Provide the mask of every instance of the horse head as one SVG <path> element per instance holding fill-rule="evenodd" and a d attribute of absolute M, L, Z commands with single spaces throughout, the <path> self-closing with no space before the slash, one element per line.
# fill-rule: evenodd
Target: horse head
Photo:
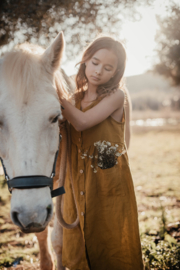
<path fill-rule="evenodd" d="M 45 51 L 41 48 L 34 45 L 25 44 L 21 45 L 14 50 L 6 54 L 0 61 L 0 155 L 2 159 L 8 175 L 10 179 L 21 176 L 42 175 L 49 178 L 51 174 L 56 153 L 59 143 L 59 130 L 58 121 L 61 116 L 61 112 L 59 100 L 56 87 L 58 82 L 62 91 L 66 92 L 62 77 L 59 70 L 64 48 L 64 39 L 61 32 L 49 47 Z M 11 218 L 14 223 L 19 226 L 22 231 L 27 232 L 39 232 L 45 229 L 52 216 L 53 210 L 53 205 L 49 185 L 35 188 L 12 188 L 11 207 Z M 25 177 L 23 181 L 27 181 Z"/>

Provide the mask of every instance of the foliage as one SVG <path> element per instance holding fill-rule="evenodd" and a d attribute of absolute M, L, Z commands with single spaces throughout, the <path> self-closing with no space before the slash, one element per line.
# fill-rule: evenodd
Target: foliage
<path fill-rule="evenodd" d="M 142 248 L 143 258 L 146 269 L 153 269 L 151 268 L 160 269 L 180 269 L 180 243 L 177 243 L 177 241 L 167 233 L 167 219 L 165 209 L 165 208 L 161 203 L 160 208 L 161 210 L 160 229 L 157 235 L 152 236 L 148 235 L 148 233 L 141 236 L 142 240 L 141 242 Z"/>
<path fill-rule="evenodd" d="M 144 262 L 146 269 L 172 269 L 170 270 L 180 269 L 180 244 L 175 242 L 174 244 L 173 240 L 171 243 L 171 237 L 161 241 L 156 246 L 155 244 L 152 237 L 146 235 L 142 237 L 142 250 Z"/>
<path fill-rule="evenodd" d="M 155 68 L 155 71 L 171 79 L 173 84 L 178 85 L 180 85 L 180 27 L 179 29 L 180 21 L 180 4 L 172 2 L 171 6 L 169 7 L 168 14 L 166 18 L 157 17 L 160 28 L 156 36 L 156 40 L 158 44 L 158 48 L 157 51 L 159 59 L 159 63 L 155 65 L 154 70 Z"/>
<path fill-rule="evenodd" d="M 4 188 L 6 185 L 6 180 L 4 175 L 0 175 L 0 188 Z"/>
<path fill-rule="evenodd" d="M 167 224 L 166 226 L 167 220 L 165 212 L 165 208 L 161 205 L 161 214 L 162 212 L 161 219 L 160 230 L 159 234 L 161 239 L 164 239 L 165 237 L 166 232 L 167 228 L 166 229 Z"/>
<path fill-rule="evenodd" d="M 99 32 L 108 32 L 119 35 L 119 30 L 124 19 L 128 16 L 129 19 L 135 19 L 137 15 L 136 7 L 142 4 L 148 4 L 153 3 L 154 0 L 92 0 L 41 0 L 0 0 L 0 47 L 9 43 L 16 44 L 24 41 L 37 42 L 41 45 L 47 45 L 51 39 L 55 37 L 60 30 L 64 31 L 66 37 L 68 50 L 68 56 L 77 55 L 82 47 L 96 36 Z"/>

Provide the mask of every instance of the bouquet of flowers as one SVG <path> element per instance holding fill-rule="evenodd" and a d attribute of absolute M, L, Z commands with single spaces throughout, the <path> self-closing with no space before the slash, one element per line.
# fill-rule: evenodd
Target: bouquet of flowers
<path fill-rule="evenodd" d="M 117 158 L 126 152 L 126 148 L 125 150 L 123 147 L 122 152 L 119 152 L 119 145 L 117 144 L 116 143 L 113 147 L 110 142 L 106 141 L 99 141 L 94 143 L 94 146 L 96 146 L 98 153 L 98 167 L 102 168 L 100 169 L 105 169 L 113 167 L 114 165 L 118 163 Z"/>

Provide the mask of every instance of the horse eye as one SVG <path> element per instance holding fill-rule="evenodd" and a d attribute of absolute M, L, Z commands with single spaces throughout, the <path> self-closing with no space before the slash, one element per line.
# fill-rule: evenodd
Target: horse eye
<path fill-rule="evenodd" d="M 60 114 L 59 114 L 51 120 L 51 123 L 56 123 L 58 121 Z"/>

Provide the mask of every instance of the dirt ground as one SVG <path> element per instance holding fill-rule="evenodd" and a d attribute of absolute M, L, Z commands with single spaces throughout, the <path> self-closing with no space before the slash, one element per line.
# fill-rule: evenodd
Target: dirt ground
<path fill-rule="evenodd" d="M 138 207 L 139 217 L 140 233 L 156 234 L 160 227 L 162 216 L 162 208 L 165 212 L 167 226 L 171 226 L 171 224 L 177 224 L 180 220 L 180 154 L 180 127 L 152 128 L 141 128 L 133 128 L 132 136 L 129 154 L 130 164 L 133 177 Z M 0 189 L 0 269 L 9 269 L 28 270 L 39 269 L 39 256 L 37 240 L 34 234 L 25 235 L 14 225 L 12 224 L 9 213 L 10 205 L 10 196 L 7 190 L 7 187 Z M 176 239 L 180 239 L 180 232 L 178 232 L 173 235 Z"/>

